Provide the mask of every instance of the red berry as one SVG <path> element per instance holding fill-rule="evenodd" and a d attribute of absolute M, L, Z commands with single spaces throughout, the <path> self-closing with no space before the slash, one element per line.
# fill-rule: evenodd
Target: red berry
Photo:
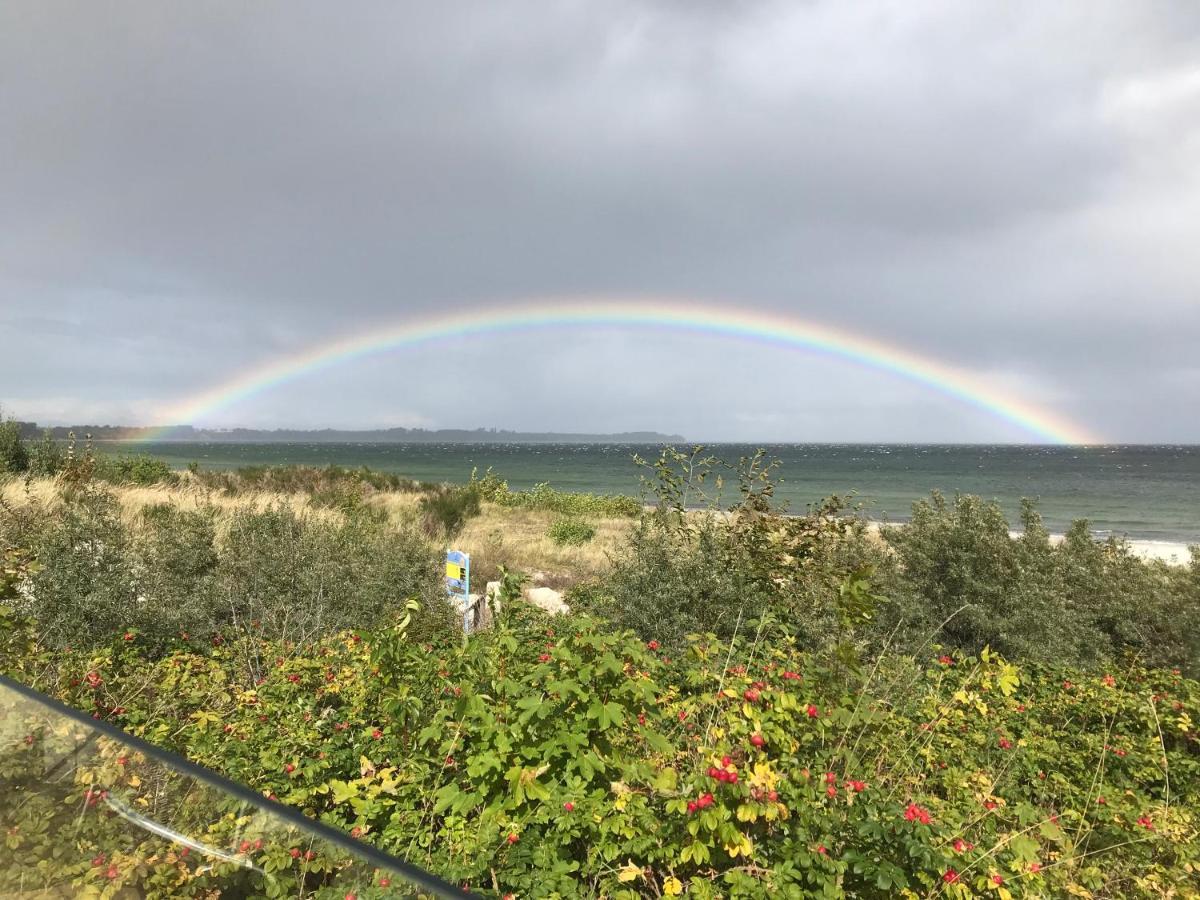
<path fill-rule="evenodd" d="M 516 843 L 519 839 L 517 833 L 510 833 L 507 837 L 507 841 L 510 845 Z"/>
<path fill-rule="evenodd" d="M 694 814 L 697 810 L 699 808 L 699 804 L 695 801 L 689 801 L 687 804 L 687 812 L 690 814 Z"/>
<path fill-rule="evenodd" d="M 300 858 L 301 852 L 298 848 L 293 848 L 289 852 L 291 857 L 294 859 Z"/>
<path fill-rule="evenodd" d="M 296 768 L 294 764 L 289 762 L 290 763 L 285 764 L 284 768 L 286 773 L 290 774 L 294 772 Z"/>
<path fill-rule="evenodd" d="M 722 757 L 721 762 L 722 766 L 727 768 L 731 765 L 732 761 L 731 757 L 727 755 Z"/>
<path fill-rule="evenodd" d="M 564 811 L 569 812 L 573 812 L 574 808 L 574 804 L 570 801 L 568 801 L 563 804 Z"/>
<path fill-rule="evenodd" d="M 765 739 L 761 734 L 755 733 L 750 736 L 749 740 L 752 745 L 757 748 L 762 748 L 765 744 Z"/>

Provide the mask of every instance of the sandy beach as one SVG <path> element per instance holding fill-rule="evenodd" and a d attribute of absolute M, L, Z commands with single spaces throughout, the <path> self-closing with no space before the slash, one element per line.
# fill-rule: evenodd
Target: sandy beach
<path fill-rule="evenodd" d="M 1141 559 L 1149 561 L 1161 561 L 1170 565 L 1188 565 L 1191 561 L 1191 550 L 1186 543 L 1140 539 L 1128 539 L 1126 542 L 1132 554 Z M 904 527 L 904 523 L 888 523 L 870 522 L 871 530 L 879 531 L 884 528 Z M 1055 544 L 1061 543 L 1066 536 L 1059 533 L 1050 535 L 1050 543 Z M 1010 536 L 1015 539 L 1021 537 L 1022 531 L 1009 531 Z"/>

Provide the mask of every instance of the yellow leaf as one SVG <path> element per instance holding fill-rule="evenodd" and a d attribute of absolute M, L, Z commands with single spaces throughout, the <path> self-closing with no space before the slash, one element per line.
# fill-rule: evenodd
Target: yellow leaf
<path fill-rule="evenodd" d="M 664 880 L 663 885 L 663 894 L 667 896 L 676 896 L 681 894 L 684 887 L 678 878 L 671 876 Z"/>
<path fill-rule="evenodd" d="M 639 877 L 642 873 L 642 869 L 630 860 L 619 872 L 618 877 L 618 881 L 624 883 L 630 882 Z"/>
<path fill-rule="evenodd" d="M 739 834 L 737 840 L 732 843 L 728 843 L 723 846 L 725 850 L 731 858 L 735 858 L 740 855 L 743 856 L 749 856 L 752 851 L 752 845 L 748 837 L 743 834 Z"/>

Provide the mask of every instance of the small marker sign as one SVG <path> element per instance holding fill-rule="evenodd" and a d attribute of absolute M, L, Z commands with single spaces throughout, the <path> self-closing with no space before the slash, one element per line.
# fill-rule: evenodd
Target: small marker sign
<path fill-rule="evenodd" d="M 451 599 L 456 600 L 463 615 L 463 627 L 465 632 L 470 631 L 470 555 L 464 552 L 453 550 L 448 550 L 446 555 L 445 570 L 445 582 L 447 592 Z"/>

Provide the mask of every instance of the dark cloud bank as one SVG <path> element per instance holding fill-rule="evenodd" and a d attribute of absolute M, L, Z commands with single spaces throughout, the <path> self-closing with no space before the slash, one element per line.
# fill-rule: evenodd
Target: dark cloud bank
<path fill-rule="evenodd" d="M 330 338 L 440 311 L 501 306 L 529 297 L 673 295 L 802 317 L 882 339 L 959 367 L 1114 441 L 1200 441 L 1200 61 L 1200 5 L 1082 1 L 1062 4 L 816 3 L 60 3 L 17 0 L 0 7 L 0 394 L 9 413 L 45 421 L 149 421 L 177 401 L 258 362 Z M 658 430 L 709 438 L 799 440 L 1023 440 L 1027 433 L 929 390 L 842 362 L 719 339 L 607 329 L 466 340 L 363 361 L 285 386 L 222 412 L 210 424 L 320 426 L 488 426 L 561 431 Z"/>

